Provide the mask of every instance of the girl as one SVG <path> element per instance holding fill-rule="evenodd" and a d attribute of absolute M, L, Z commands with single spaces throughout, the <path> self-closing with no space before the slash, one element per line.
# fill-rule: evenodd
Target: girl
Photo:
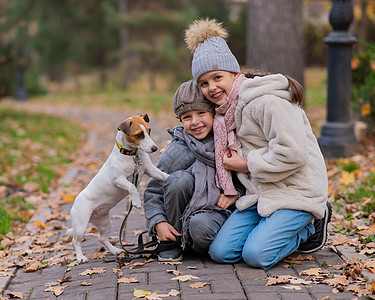
<path fill-rule="evenodd" d="M 234 263 L 243 258 L 249 266 L 268 269 L 300 247 L 300 251 L 307 253 L 320 249 L 325 243 L 327 226 L 331 213 L 331 207 L 327 203 L 328 183 L 324 159 L 304 111 L 300 107 L 304 95 L 301 85 L 291 78 L 280 74 L 248 74 L 248 78 L 240 72 L 240 67 L 225 41 L 227 33 L 215 20 L 206 19 L 194 22 L 186 32 L 185 41 L 193 54 L 192 69 L 193 78 L 198 83 L 207 99 L 216 104 L 214 126 L 217 175 L 217 185 L 224 190 L 231 190 L 229 173 L 236 170 L 239 179 L 246 188 L 246 194 L 236 201 L 236 209 L 223 226 L 210 247 L 209 253 L 214 261 L 225 263 Z M 238 145 L 232 136 L 237 135 Z"/>

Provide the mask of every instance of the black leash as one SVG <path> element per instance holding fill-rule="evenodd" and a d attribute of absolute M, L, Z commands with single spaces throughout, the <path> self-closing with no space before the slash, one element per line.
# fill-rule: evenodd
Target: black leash
<path fill-rule="evenodd" d="M 174 248 L 179 245 L 180 245 L 181 241 L 180 237 L 176 237 L 176 241 L 160 242 L 156 236 L 152 236 L 151 241 L 144 243 L 143 237 L 149 230 L 145 230 L 141 232 L 138 238 L 138 245 L 134 247 L 130 248 L 125 242 L 125 236 L 127 217 L 128 219 L 133 206 L 131 201 L 130 206 L 128 211 L 121 225 L 119 234 L 119 238 L 120 244 L 122 248 L 127 254 L 136 255 L 148 254 L 149 255 L 154 256 L 161 252 Z M 133 175 L 132 182 L 136 187 L 138 183 L 139 171 L 139 167 L 141 162 L 137 154 L 136 156 L 135 154 L 134 159 L 136 166 Z"/>

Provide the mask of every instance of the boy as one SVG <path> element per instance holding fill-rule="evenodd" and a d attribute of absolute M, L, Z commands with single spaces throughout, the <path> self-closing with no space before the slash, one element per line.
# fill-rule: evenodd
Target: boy
<path fill-rule="evenodd" d="M 229 207 L 238 199 L 239 195 L 227 197 L 222 194 L 215 184 L 214 142 L 212 130 L 215 106 L 204 97 L 199 87 L 192 79 L 191 80 L 182 84 L 175 93 L 173 100 L 173 110 L 184 126 L 176 126 L 173 131 L 168 130 L 172 137 L 171 143 L 163 152 L 157 166 L 161 170 L 171 175 L 163 182 L 152 179 L 148 183 L 144 196 L 144 208 L 150 235 L 157 235 L 161 242 L 176 241 L 176 237 L 181 237 L 181 244 L 172 249 L 159 253 L 158 257 L 159 261 L 182 261 L 182 250 L 188 247 L 205 256 L 212 241 L 230 213 Z"/>

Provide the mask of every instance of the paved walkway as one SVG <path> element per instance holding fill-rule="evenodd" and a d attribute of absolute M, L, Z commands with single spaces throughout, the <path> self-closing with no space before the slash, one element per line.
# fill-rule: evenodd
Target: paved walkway
<path fill-rule="evenodd" d="M 331 285 L 311 283 L 305 284 L 283 284 L 267 285 L 267 277 L 290 275 L 289 278 L 299 278 L 307 281 L 310 277 L 299 275 L 301 271 L 325 265 L 327 270 L 333 274 L 339 272 L 331 266 L 343 264 L 343 257 L 328 248 L 313 253 L 311 257 L 298 257 L 299 253 L 292 255 L 295 261 L 290 263 L 282 262 L 267 271 L 250 268 L 243 262 L 232 265 L 220 265 L 207 258 L 191 255 L 186 256 L 181 264 L 168 265 L 159 263 L 155 260 L 147 262 L 146 258 L 134 259 L 131 264 L 125 265 L 114 261 L 106 263 L 101 257 L 80 265 L 57 264 L 32 272 L 25 272 L 25 267 L 13 268 L 13 275 L 6 277 L 0 277 L 0 282 L 4 298 L 17 299 L 22 294 L 23 299 L 65 299 L 70 300 L 83 299 L 87 300 L 106 299 L 111 300 L 134 299 L 134 290 L 145 290 L 159 294 L 148 299 L 161 299 L 169 294 L 165 299 L 199 300 L 220 299 L 253 299 L 257 300 L 288 299 L 304 300 L 310 299 L 368 299 L 363 297 L 357 298 L 350 291 L 334 292 Z M 35 244 L 34 234 L 43 235 L 55 247 L 57 243 L 65 246 L 61 251 L 41 252 L 44 256 L 43 261 L 54 260 L 57 252 L 72 256 L 71 243 L 63 243 L 65 230 L 70 227 L 69 212 L 72 203 L 60 199 L 64 188 L 77 186 L 77 190 L 86 184 L 105 160 L 113 145 L 116 126 L 130 115 L 125 112 L 118 112 L 84 108 L 48 107 L 42 108 L 24 103 L 23 107 L 30 110 L 50 112 L 72 119 L 82 124 L 88 131 L 88 140 L 77 153 L 77 158 L 81 160 L 85 157 L 90 160 L 85 164 L 92 167 L 88 168 L 80 161 L 75 161 L 50 194 L 45 196 L 45 203 L 39 207 L 33 219 L 24 231 Z M 142 210 L 134 210 L 130 215 L 126 231 L 126 241 L 135 241 L 135 232 L 145 229 L 145 221 Z M 168 136 L 165 131 L 165 121 L 150 115 L 153 137 L 159 146 L 163 146 Z M 112 212 L 112 235 L 115 241 L 128 201 L 122 201 Z M 101 245 L 98 241 L 95 233 L 87 234 L 83 246 L 83 251 L 87 254 L 98 254 Z M 178 275 L 189 275 L 190 281 L 172 280 Z M 118 278 L 134 278 L 135 283 L 119 283 Z M 341 247 L 342 253 L 351 256 L 351 248 Z M 61 213 L 59 218 L 46 217 L 57 212 Z M 144 178 L 140 188 L 143 189 L 148 178 Z M 34 227 L 38 222 L 51 225 Z M 158 157 L 154 155 L 152 160 L 157 161 Z M 49 237 L 50 231 L 55 234 Z M 91 165 L 96 162 L 95 168 Z M 195 287 L 190 285 L 198 283 Z M 87 275 L 82 274 L 87 270 Z"/>

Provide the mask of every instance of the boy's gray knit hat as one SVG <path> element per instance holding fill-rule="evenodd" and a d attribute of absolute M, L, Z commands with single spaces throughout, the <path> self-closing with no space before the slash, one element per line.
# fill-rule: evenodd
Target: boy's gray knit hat
<path fill-rule="evenodd" d="M 196 21 L 185 31 L 185 41 L 189 49 L 193 53 L 192 68 L 192 74 L 195 81 L 197 82 L 200 76 L 210 71 L 214 71 L 221 70 L 236 73 L 240 73 L 240 67 L 238 62 L 226 43 L 225 39 L 228 35 L 227 31 L 223 28 L 221 23 L 219 23 L 215 20 L 206 19 Z"/>
<path fill-rule="evenodd" d="M 173 100 L 173 111 L 179 119 L 183 113 L 193 110 L 206 111 L 214 113 L 215 111 L 215 104 L 206 99 L 203 94 L 199 86 L 198 86 L 194 80 L 190 80 L 180 85 L 180 86 L 175 93 Z"/>

